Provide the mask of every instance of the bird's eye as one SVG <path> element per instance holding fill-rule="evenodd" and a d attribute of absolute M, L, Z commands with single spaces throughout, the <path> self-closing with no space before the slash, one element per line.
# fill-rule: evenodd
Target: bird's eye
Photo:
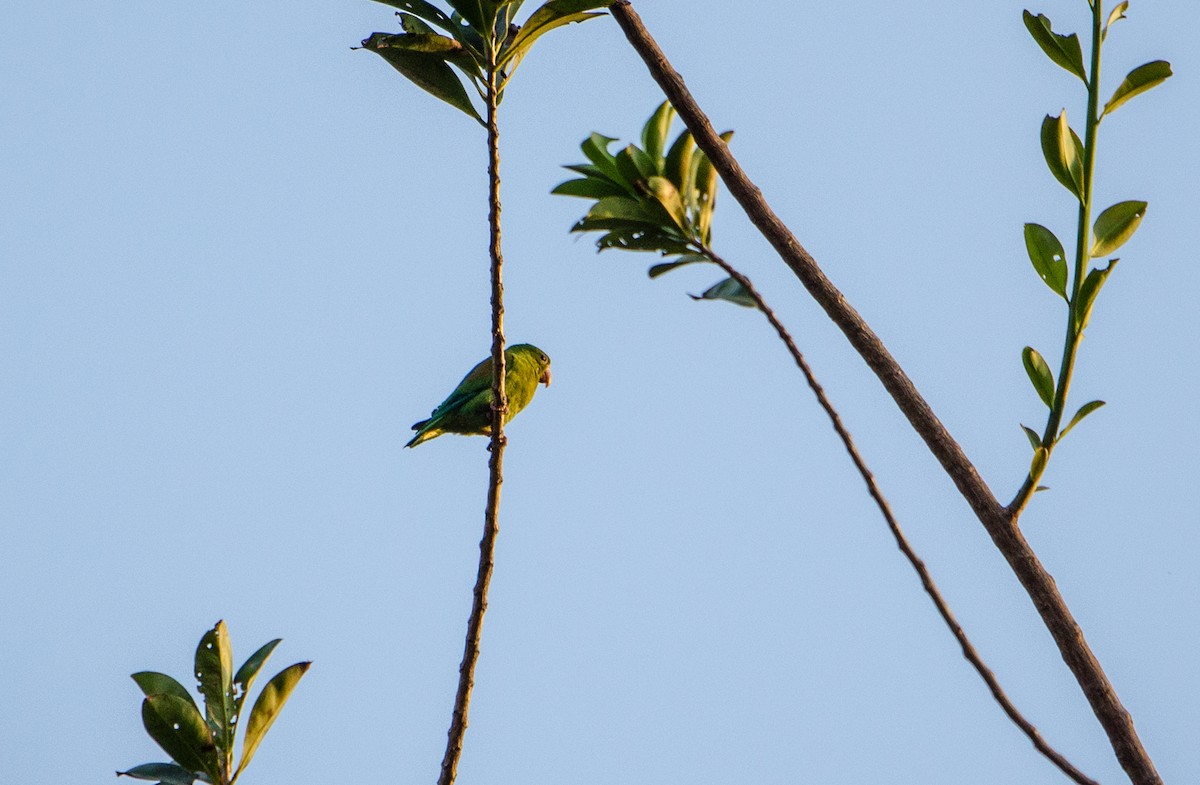
<path fill-rule="evenodd" d="M 549 359 L 545 354 L 541 354 L 541 361 L 545 363 L 549 363 Z"/>

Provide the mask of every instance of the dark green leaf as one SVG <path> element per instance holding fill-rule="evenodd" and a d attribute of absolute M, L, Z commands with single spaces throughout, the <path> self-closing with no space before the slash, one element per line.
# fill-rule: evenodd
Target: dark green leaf
<path fill-rule="evenodd" d="M 268 658 L 282 639 L 273 639 L 261 647 L 245 661 L 235 674 L 233 680 L 236 689 L 235 712 L 236 716 L 240 718 L 243 704 L 257 675 Z"/>
<path fill-rule="evenodd" d="M 1062 431 L 1058 437 L 1059 442 L 1081 421 L 1091 413 L 1106 405 L 1106 402 L 1101 400 L 1094 400 L 1084 405 L 1078 410 L 1069 423 Z"/>
<path fill-rule="evenodd" d="M 199 682 L 199 689 L 204 698 L 206 719 L 215 731 L 217 746 L 224 751 L 232 749 L 233 738 L 233 719 L 235 712 L 232 678 L 233 674 L 232 653 L 227 628 L 223 621 L 219 621 L 212 630 L 205 633 L 197 648 L 195 656 L 195 675 Z"/>
<path fill-rule="evenodd" d="M 608 150 L 608 145 L 618 140 L 593 132 L 581 145 L 581 149 L 585 155 L 601 173 L 617 184 L 625 188 L 630 195 L 636 195 L 637 191 L 633 188 L 632 181 L 626 179 L 618 168 L 614 157 Z"/>
<path fill-rule="evenodd" d="M 726 278 L 708 289 L 700 295 L 688 295 L 694 300 L 725 300 L 744 307 L 757 308 L 757 303 L 741 283 L 732 278 Z"/>
<path fill-rule="evenodd" d="M 376 2 L 398 8 L 416 15 L 427 22 L 434 24 L 450 32 L 455 32 L 457 27 L 443 11 L 425 0 L 375 0 Z"/>
<path fill-rule="evenodd" d="M 1041 441 L 1041 436 L 1032 429 L 1022 424 L 1021 426 L 1029 441 L 1033 449 L 1036 450 L 1042 446 Z"/>
<path fill-rule="evenodd" d="M 1035 270 L 1045 283 L 1065 300 L 1067 299 L 1066 288 L 1068 271 L 1065 251 L 1060 241 L 1049 229 L 1034 223 L 1026 223 L 1024 229 L 1024 236 L 1029 257 Z"/>
<path fill-rule="evenodd" d="M 615 159 L 618 169 L 625 180 L 636 185 L 639 181 L 644 185 L 649 178 L 656 175 L 657 171 L 653 162 L 646 153 L 634 145 L 630 144 L 617 154 Z"/>
<path fill-rule="evenodd" d="M 590 178 L 575 179 L 562 182 L 551 191 L 552 194 L 597 199 L 607 196 L 623 196 L 627 193 L 621 188 L 606 178 Z"/>
<path fill-rule="evenodd" d="M 1124 201 L 1107 208 L 1097 218 L 1093 227 L 1094 239 L 1090 254 L 1092 258 L 1107 256 L 1126 242 L 1135 233 L 1143 218 L 1148 205 L 1143 201 Z"/>
<path fill-rule="evenodd" d="M 675 114 L 674 110 L 669 101 L 664 101 L 646 122 L 642 132 L 642 148 L 655 166 L 656 173 L 665 174 L 663 155 L 666 137 Z"/>
<path fill-rule="evenodd" d="M 1092 269 L 1085 278 L 1080 290 L 1079 301 L 1073 308 L 1076 328 L 1077 332 L 1081 332 L 1088 326 L 1092 309 L 1099 292 L 1117 263 L 1119 259 L 1112 259 L 1107 267 L 1103 268 Z"/>
<path fill-rule="evenodd" d="M 1023 14 L 1024 23 L 1037 44 L 1052 61 L 1078 77 L 1086 83 L 1087 81 L 1079 38 L 1076 34 L 1066 35 L 1058 35 L 1052 31 L 1050 20 L 1044 15 L 1040 14 L 1035 17 L 1027 9 Z"/>
<path fill-rule="evenodd" d="M 440 55 L 414 51 L 390 45 L 393 39 L 404 39 L 410 36 L 390 36 L 380 33 L 374 33 L 362 42 L 363 47 L 379 54 L 394 68 L 419 87 L 472 117 L 482 124 L 482 119 L 472 104 L 465 88 L 457 75 Z"/>
<path fill-rule="evenodd" d="M 689 199 L 689 191 L 693 189 L 687 179 L 691 171 L 691 160 L 695 149 L 695 144 L 690 131 L 683 130 L 672 145 L 666 157 L 664 172 L 665 176 L 673 182 L 680 193 L 686 205 Z"/>
<path fill-rule="evenodd" d="M 477 31 L 481 33 L 487 30 L 493 26 L 498 8 L 498 4 L 489 0 L 446 0 L 450 7 Z"/>
<path fill-rule="evenodd" d="M 191 702 L 193 706 L 196 706 L 194 699 L 187 689 L 172 677 L 162 673 L 146 671 L 132 674 L 131 678 L 136 682 L 146 696 L 157 694 L 169 694 Z"/>
<path fill-rule="evenodd" d="M 1103 109 L 1102 116 L 1107 115 L 1132 98 L 1160 84 L 1173 75 L 1169 62 L 1160 60 L 1147 63 L 1132 70 L 1118 87 Z"/>
<path fill-rule="evenodd" d="M 592 9 L 603 8 L 611 4 L 612 0 L 550 0 L 532 13 L 508 48 L 500 55 L 499 64 L 502 68 L 511 62 L 520 60 L 539 37 L 550 30 L 575 22 L 579 22 L 602 15 L 602 13 L 583 13 Z"/>
<path fill-rule="evenodd" d="M 409 13 L 399 12 L 396 14 L 400 19 L 402 28 L 405 33 L 416 34 L 436 34 L 433 28 L 418 16 Z"/>
<path fill-rule="evenodd" d="M 649 211 L 642 201 L 630 197 L 620 196 L 612 196 L 599 199 L 588 212 L 586 219 L 598 220 L 613 219 L 620 221 L 659 226 L 659 216 Z"/>
<path fill-rule="evenodd" d="M 217 746 L 210 728 L 192 704 L 174 695 L 159 694 L 147 697 L 142 704 L 143 723 L 149 735 L 179 765 L 191 771 L 203 772 L 214 782 L 219 782 Z"/>
<path fill-rule="evenodd" d="M 1044 492 L 1052 489 L 1048 486 L 1042 485 L 1038 485 L 1034 490 L 1035 494 L 1036 493 Z"/>
<path fill-rule="evenodd" d="M 572 165 L 564 165 L 563 168 L 583 175 L 588 178 L 605 179 L 611 182 L 601 169 L 591 164 L 574 164 Z"/>
<path fill-rule="evenodd" d="M 244 736 L 242 758 L 237 768 L 238 774 L 248 765 L 265 735 L 279 714 L 299 680 L 311 666 L 311 662 L 301 662 L 288 667 L 270 680 L 257 699 L 251 712 Z"/>
<path fill-rule="evenodd" d="M 1024 367 L 1033 385 L 1039 396 L 1048 408 L 1052 408 L 1055 391 L 1054 379 L 1051 370 L 1041 355 L 1035 350 L 1028 346 L 1023 349 L 1022 356 Z"/>
<path fill-rule="evenodd" d="M 599 253 L 610 248 L 614 249 L 639 252 L 654 252 L 662 255 L 683 254 L 687 252 L 688 248 L 685 242 L 656 228 L 624 224 L 603 235 L 596 244 Z"/>
<path fill-rule="evenodd" d="M 1082 143 L 1068 124 L 1065 110 L 1058 117 L 1048 116 L 1044 119 L 1041 129 L 1041 143 L 1047 166 L 1056 179 L 1077 197 L 1081 199 L 1082 189 L 1082 171 L 1083 149 Z"/>
<path fill-rule="evenodd" d="M 648 276 L 653 279 L 673 270 L 683 266 L 695 263 L 703 263 L 712 261 L 705 256 L 697 254 L 684 254 L 673 261 L 657 264 L 649 268 L 648 272 Z"/>
<path fill-rule="evenodd" d="M 137 766 L 127 771 L 117 772 L 118 776 L 126 776 L 137 779 L 157 781 L 165 785 L 192 785 L 197 778 L 196 774 L 176 764 L 170 763 L 149 763 Z"/>

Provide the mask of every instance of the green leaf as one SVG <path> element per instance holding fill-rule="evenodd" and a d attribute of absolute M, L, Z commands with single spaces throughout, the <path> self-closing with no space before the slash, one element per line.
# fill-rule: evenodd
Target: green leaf
<path fill-rule="evenodd" d="M 1129 5 L 1128 1 L 1123 1 L 1116 6 L 1110 13 L 1102 33 L 1102 41 L 1106 39 L 1108 30 L 1117 20 L 1126 18 L 1125 13 Z"/>
<path fill-rule="evenodd" d="M 676 112 L 669 101 L 664 101 L 649 118 L 642 131 L 642 148 L 653 163 L 658 174 L 663 174 L 665 170 L 663 156 L 666 137 Z"/>
<path fill-rule="evenodd" d="M 708 289 L 700 295 L 688 295 L 694 300 L 725 300 L 744 307 L 757 308 L 757 303 L 741 283 L 730 277 L 719 282 Z"/>
<path fill-rule="evenodd" d="M 1121 83 L 1103 109 L 1101 116 L 1106 116 L 1133 97 L 1149 90 L 1163 82 L 1173 74 L 1169 62 L 1159 60 L 1144 64 L 1132 70 Z"/>
<path fill-rule="evenodd" d="M 397 36 L 380 33 L 374 33 L 362 42 L 363 48 L 376 52 L 394 68 L 420 88 L 467 114 L 483 124 L 483 120 L 472 104 L 465 88 L 457 75 L 440 55 L 426 52 L 414 51 L 393 45 L 393 40 L 411 37 L 406 35 Z"/>
<path fill-rule="evenodd" d="M 132 674 L 132 678 L 142 690 L 145 696 L 157 694 L 165 694 L 172 695 L 188 701 L 195 707 L 195 702 L 192 696 L 184 686 L 168 675 L 156 672 L 146 671 Z"/>
<path fill-rule="evenodd" d="M 127 771 L 117 772 L 117 776 L 126 776 L 137 779 L 156 781 L 166 785 L 192 785 L 197 778 L 197 774 L 173 763 L 150 763 L 136 766 Z"/>
<path fill-rule="evenodd" d="M 232 678 L 233 673 L 232 654 L 227 628 L 223 621 L 219 621 L 212 630 L 205 633 L 197 648 L 195 656 L 195 675 L 199 682 L 199 689 L 204 698 L 206 718 L 214 731 L 218 748 L 223 751 L 231 750 L 233 742 L 233 720 L 235 712 Z"/>
<path fill-rule="evenodd" d="M 1024 227 L 1024 236 L 1028 254 L 1035 270 L 1045 283 L 1065 300 L 1067 299 L 1066 290 L 1068 271 L 1064 248 L 1059 240 L 1049 229 L 1034 223 L 1027 223 Z"/>
<path fill-rule="evenodd" d="M 584 220 L 616 220 L 621 222 L 643 224 L 653 227 L 659 226 L 659 216 L 649 211 L 642 201 L 626 196 L 612 196 L 600 198 L 588 213 Z"/>
<path fill-rule="evenodd" d="M 654 202 L 661 207 L 668 220 L 672 222 L 681 231 L 687 231 L 687 219 L 683 203 L 677 190 L 671 181 L 661 176 L 652 176 L 647 181 L 646 185 L 649 196 L 653 198 Z"/>
<path fill-rule="evenodd" d="M 194 705 L 174 695 L 158 694 L 145 698 L 142 705 L 143 724 L 151 738 L 179 765 L 191 771 L 205 773 L 212 782 L 219 782 L 218 752 L 212 732 Z"/>
<path fill-rule="evenodd" d="M 551 192 L 552 194 L 597 199 L 607 196 L 626 196 L 626 191 L 606 178 L 599 178 L 589 177 L 587 178 L 567 180 L 556 186 Z"/>
<path fill-rule="evenodd" d="M 477 31 L 481 33 L 493 26 L 498 8 L 498 4 L 489 0 L 447 0 L 448 5 Z"/>
<path fill-rule="evenodd" d="M 632 182 L 626 179 L 617 166 L 615 158 L 608 150 L 608 145 L 618 140 L 593 132 L 581 145 L 581 149 L 585 155 L 602 174 L 625 189 L 631 195 L 636 196 L 637 192 L 633 187 Z"/>
<path fill-rule="evenodd" d="M 1035 478 L 1040 477 L 1044 470 L 1049 457 L 1049 451 L 1044 446 L 1040 446 L 1034 450 L 1033 458 L 1031 462 L 1030 477 Z"/>
<path fill-rule="evenodd" d="M 1044 119 L 1041 129 L 1041 143 L 1045 159 L 1048 167 L 1055 178 L 1078 198 L 1082 198 L 1082 173 L 1083 145 L 1079 138 L 1069 126 L 1065 110 L 1058 117 L 1048 116 Z"/>
<path fill-rule="evenodd" d="M 674 261 L 657 264 L 649 268 L 648 275 L 652 280 L 680 267 L 696 263 L 704 263 L 712 261 L 708 257 L 697 254 L 685 254 L 680 256 Z"/>
<path fill-rule="evenodd" d="M 703 151 L 699 151 L 694 158 L 698 160 L 694 180 L 698 201 L 696 227 L 702 242 L 708 244 L 711 240 L 711 227 L 714 210 L 719 179 L 716 171 L 708 157 Z M 726 131 L 720 135 L 722 140 L 727 143 L 732 139 L 734 131 Z"/>
<path fill-rule="evenodd" d="M 237 773 L 241 772 L 251 760 L 266 733 L 274 722 L 299 680 L 311 666 L 311 662 L 301 662 L 288 667 L 269 681 L 254 704 L 246 729 L 243 745 L 242 758 L 237 768 Z"/>
<path fill-rule="evenodd" d="M 1107 267 L 1103 268 L 1092 269 L 1085 278 L 1079 292 L 1079 302 L 1073 307 L 1076 331 L 1081 332 L 1086 328 L 1089 322 L 1092 309 L 1099 292 L 1118 261 L 1118 259 L 1112 259 Z"/>
<path fill-rule="evenodd" d="M 1041 436 L 1031 428 L 1022 424 L 1021 426 L 1029 441 L 1033 449 L 1036 450 L 1042 446 L 1041 441 Z"/>
<path fill-rule="evenodd" d="M 245 661 L 232 678 L 236 689 L 235 712 L 236 717 L 240 718 L 243 704 L 257 675 L 268 658 L 282 639 L 273 639 L 261 647 Z"/>
<path fill-rule="evenodd" d="M 584 13 L 592 9 L 608 7 L 613 0 L 550 0 L 532 13 L 508 47 L 501 54 L 497 64 L 503 67 L 524 57 L 530 48 L 540 36 L 553 29 L 575 22 L 581 22 L 604 14 L 598 12 Z"/>
<path fill-rule="evenodd" d="M 671 147 L 666 157 L 664 168 L 664 175 L 672 181 L 684 199 L 686 205 L 689 198 L 689 192 L 692 188 L 687 178 L 691 171 L 691 159 L 696 148 L 691 132 L 684 129 L 679 135 Z"/>
<path fill-rule="evenodd" d="M 425 0 L 374 0 L 377 2 L 407 11 L 430 23 L 450 32 L 456 32 L 456 26 L 448 16 L 440 9 Z"/>
<path fill-rule="evenodd" d="M 1093 227 L 1094 239 L 1092 247 L 1089 253 L 1092 258 L 1107 256 L 1128 241 L 1136 231 L 1142 220 L 1148 205 L 1143 201 L 1124 201 L 1107 208 L 1097 218 Z"/>
<path fill-rule="evenodd" d="M 1055 391 L 1054 379 L 1051 370 L 1041 355 L 1035 350 L 1027 345 L 1022 352 L 1022 359 L 1026 372 L 1039 396 L 1048 408 L 1052 408 Z"/>
<path fill-rule="evenodd" d="M 1050 20 L 1044 15 L 1040 14 L 1035 17 L 1027 9 L 1022 16 L 1026 27 L 1037 44 L 1052 61 L 1078 77 L 1086 84 L 1087 80 L 1079 38 L 1075 33 L 1068 36 L 1055 34 L 1052 30 Z"/>
<path fill-rule="evenodd" d="M 634 145 L 630 144 L 615 156 L 615 162 L 624 179 L 636 186 L 640 181 L 643 185 L 651 177 L 657 175 L 657 170 L 649 156 L 639 148 Z"/>
<path fill-rule="evenodd" d="M 1106 405 L 1106 402 L 1101 400 L 1094 400 L 1084 405 L 1078 410 L 1069 423 L 1058 436 L 1057 441 L 1061 441 L 1076 425 L 1091 413 Z"/>
<path fill-rule="evenodd" d="M 405 33 L 416 34 L 436 34 L 434 29 L 418 16 L 409 13 L 397 12 L 397 16 L 400 18 L 401 26 Z"/>

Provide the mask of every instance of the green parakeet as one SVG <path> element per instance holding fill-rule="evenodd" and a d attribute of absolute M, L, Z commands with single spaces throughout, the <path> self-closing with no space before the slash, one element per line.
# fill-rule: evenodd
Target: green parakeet
<path fill-rule="evenodd" d="M 468 435 L 490 435 L 492 422 L 492 358 L 488 357 L 473 368 L 446 399 L 433 411 L 429 419 L 415 423 L 411 428 L 418 432 L 405 447 L 412 447 L 447 432 Z M 505 349 L 505 390 L 508 401 L 507 423 L 531 401 L 539 383 L 549 386 L 551 382 L 550 359 L 543 351 L 530 344 L 516 344 Z"/>

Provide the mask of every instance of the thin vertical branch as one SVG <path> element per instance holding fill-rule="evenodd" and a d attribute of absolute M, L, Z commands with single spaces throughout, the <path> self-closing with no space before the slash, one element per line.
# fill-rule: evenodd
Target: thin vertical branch
<path fill-rule="evenodd" d="M 498 516 L 502 481 L 502 461 L 506 439 L 503 429 L 507 409 L 505 349 L 502 271 L 499 135 L 497 116 L 499 94 L 495 47 L 489 44 L 487 78 L 487 122 L 489 194 L 492 365 L 492 426 L 489 447 L 489 481 L 485 512 L 484 533 L 480 543 L 480 557 L 463 657 L 459 671 L 459 682 L 438 785 L 451 785 L 455 781 L 466 729 L 469 723 L 469 710 L 476 664 L 479 658 L 482 623 L 487 609 L 487 595 L 494 567 L 495 542 L 499 529 Z"/>
<path fill-rule="evenodd" d="M 1085 775 L 1045 741 L 1036 727 L 1023 716 L 1007 696 L 992 671 L 984 662 L 950 609 L 923 561 L 909 543 L 880 488 L 836 410 L 785 326 L 748 278 L 705 245 L 698 250 L 742 286 L 775 330 L 815 395 L 867 487 L 868 491 L 884 518 L 900 550 L 918 575 L 924 589 L 960 646 L 964 657 L 974 668 L 986 684 L 995 700 L 1010 719 L 1029 739 L 1035 748 L 1078 785 L 1099 785 L 1096 781 Z"/>
<path fill-rule="evenodd" d="M 1161 785 L 1161 780 L 1133 725 L 1132 721 L 1052 578 L 1022 534 L 1013 515 L 993 495 L 963 451 L 880 340 L 767 203 L 758 187 L 745 174 L 628 1 L 616 0 L 609 10 L 659 85 L 746 214 L 873 371 L 964 497 L 1025 589 L 1109 739 L 1117 758 L 1134 785 Z"/>

